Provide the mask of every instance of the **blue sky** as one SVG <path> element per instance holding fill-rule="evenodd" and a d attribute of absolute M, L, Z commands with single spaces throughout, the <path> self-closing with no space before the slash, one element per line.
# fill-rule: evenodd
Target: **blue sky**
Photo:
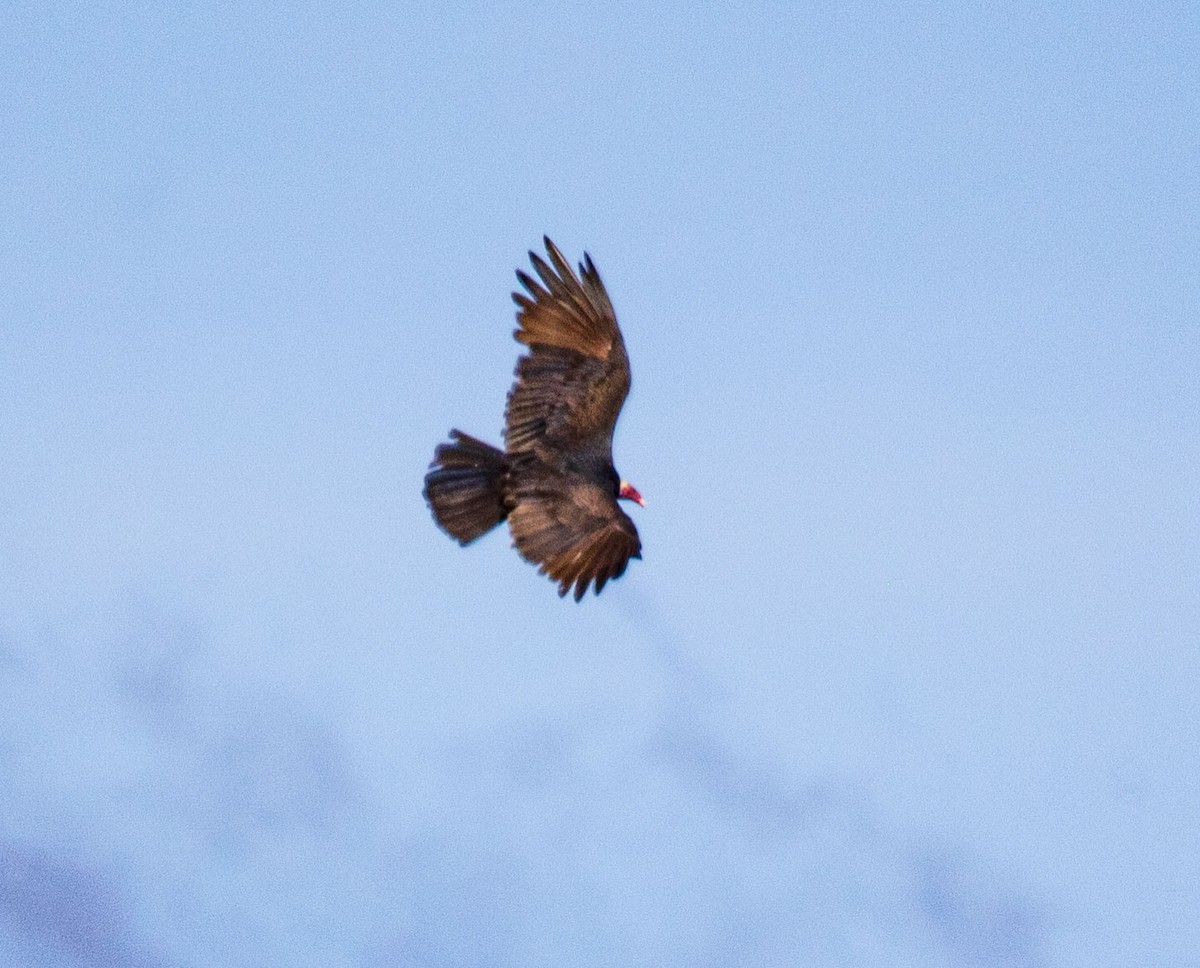
<path fill-rule="evenodd" d="M 390 965 L 1193 965 L 1200 945 L 1200 591 L 1200 135 L 1200 15 L 1188 5 L 450 5 L 9 4 L 0 15 L 0 452 L 0 772 L 0 957 L 13 966 Z M 497 441 L 513 364 L 511 274 L 547 232 L 573 260 L 590 251 L 612 293 L 633 363 L 634 387 L 617 433 L 617 469 L 641 489 L 644 557 L 598 599 L 565 603 L 495 535 L 464 552 L 434 529 L 418 492 L 433 447 L 452 425 Z"/>

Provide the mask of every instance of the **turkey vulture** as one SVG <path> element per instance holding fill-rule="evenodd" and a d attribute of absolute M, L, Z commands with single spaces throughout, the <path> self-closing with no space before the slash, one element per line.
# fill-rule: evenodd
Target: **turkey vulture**
<path fill-rule="evenodd" d="M 559 584 L 560 598 L 573 587 L 578 602 L 592 583 L 597 595 L 608 581 L 623 575 L 630 558 L 640 558 L 641 544 L 633 522 L 616 503 L 621 497 L 645 506 L 638 491 L 618 476 L 612 462 L 612 434 L 631 382 L 628 358 L 610 299 L 588 254 L 576 274 L 549 237 L 543 238 L 550 265 L 534 252 L 528 253 L 540 283 L 519 269 L 516 275 L 525 292 L 512 293 L 517 305 L 515 339 L 530 349 L 518 361 L 506 407 L 503 451 L 455 429 L 436 449 L 423 492 L 439 527 L 465 546 L 507 519 L 517 552 Z"/>

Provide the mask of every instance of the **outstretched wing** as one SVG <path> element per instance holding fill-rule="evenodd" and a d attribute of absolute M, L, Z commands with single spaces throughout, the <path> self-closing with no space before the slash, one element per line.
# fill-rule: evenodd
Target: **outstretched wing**
<path fill-rule="evenodd" d="M 629 362 L 610 299 L 591 260 L 586 253 L 578 276 L 549 238 L 543 238 L 550 264 L 531 251 L 530 259 L 540 282 L 518 269 L 517 276 L 526 293 L 515 292 L 518 327 L 513 336 L 531 350 L 517 362 L 516 381 L 509 394 L 506 410 L 505 443 L 509 453 L 530 450 L 543 443 L 553 450 L 580 450 L 611 457 L 611 441 L 616 421 L 630 387 Z"/>
<path fill-rule="evenodd" d="M 574 598 L 578 602 L 592 583 L 598 595 L 607 582 L 622 575 L 630 559 L 640 557 L 641 543 L 632 520 L 620 509 L 615 498 L 600 485 L 581 475 L 560 475 L 541 465 L 536 464 L 516 473 L 514 492 L 517 506 L 508 515 L 515 546 L 525 559 L 539 566 L 539 572 L 558 582 L 560 598 L 574 586 Z"/>

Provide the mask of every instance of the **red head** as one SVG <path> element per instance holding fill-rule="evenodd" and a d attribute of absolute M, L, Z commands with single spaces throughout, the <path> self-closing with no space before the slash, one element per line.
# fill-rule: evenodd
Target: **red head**
<path fill-rule="evenodd" d="M 629 482 L 622 480 L 619 484 L 618 498 L 623 499 L 630 500 L 636 503 L 640 506 L 645 507 L 645 503 L 640 493 Z"/>

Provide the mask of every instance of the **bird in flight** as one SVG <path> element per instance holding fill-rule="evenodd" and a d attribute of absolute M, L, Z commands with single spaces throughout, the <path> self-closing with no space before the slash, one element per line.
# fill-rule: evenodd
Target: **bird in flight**
<path fill-rule="evenodd" d="M 578 602 L 592 584 L 597 595 L 609 580 L 622 576 L 630 559 L 642 557 L 636 525 L 617 503 L 621 498 L 645 505 L 639 492 L 615 472 L 612 457 L 613 430 L 631 383 L 629 361 L 609 296 L 587 253 L 577 275 L 548 236 L 544 240 L 549 263 L 534 252 L 528 253 L 538 280 L 518 269 L 517 278 L 525 291 L 512 293 L 517 305 L 515 339 L 529 350 L 519 358 L 506 407 L 503 451 L 456 429 L 436 449 L 422 492 L 438 525 L 464 547 L 507 519 L 517 552 L 559 585 L 560 598 L 573 588 Z"/>

